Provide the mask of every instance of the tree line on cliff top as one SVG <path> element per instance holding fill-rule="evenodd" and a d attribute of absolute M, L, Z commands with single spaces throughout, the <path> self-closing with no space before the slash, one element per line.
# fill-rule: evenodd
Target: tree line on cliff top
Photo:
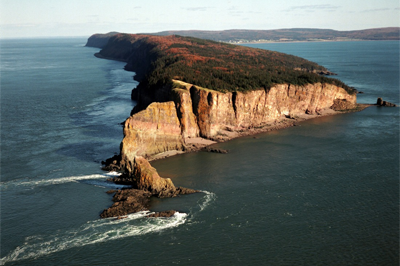
<path fill-rule="evenodd" d="M 175 79 L 210 89 L 222 92 L 245 91 L 260 89 L 268 89 L 277 84 L 287 84 L 302 85 L 320 83 L 330 83 L 344 88 L 350 93 L 354 93 L 354 89 L 349 87 L 339 80 L 325 77 L 315 73 L 321 71 L 327 71 L 324 67 L 299 57 L 272 51 L 247 47 L 188 37 L 174 35 L 161 37 L 148 35 L 144 37 L 151 48 L 152 59 L 150 67 L 145 76 L 145 82 L 149 90 L 155 90 Z M 131 43 L 137 41 L 138 37 L 133 35 L 125 35 L 118 39 L 131 38 Z"/>

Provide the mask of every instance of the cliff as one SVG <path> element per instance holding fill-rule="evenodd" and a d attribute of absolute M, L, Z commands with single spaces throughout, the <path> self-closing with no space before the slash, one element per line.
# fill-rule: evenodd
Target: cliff
<path fill-rule="evenodd" d="M 180 122 L 178 118 L 174 102 L 157 103 L 156 102 L 151 104 L 144 110 L 132 116 L 125 121 L 124 126 L 124 138 L 121 144 L 121 155 L 127 166 L 136 156 L 150 157 L 148 155 L 153 155 L 171 150 L 184 150 L 184 142 L 181 133 Z"/>
<path fill-rule="evenodd" d="M 87 42 L 85 46 L 90 47 L 101 48 L 105 47 L 111 37 L 119 33 L 115 32 L 108 32 L 110 33 L 102 34 L 95 34 L 89 37 Z"/>
<path fill-rule="evenodd" d="M 135 188 L 159 197 L 166 197 L 195 192 L 194 190 L 176 188 L 171 180 L 160 177 L 147 161 L 165 155 L 197 149 L 215 141 L 224 141 L 241 135 L 293 125 L 293 121 L 311 118 L 319 115 L 357 108 L 356 91 L 338 80 L 325 77 L 316 73 L 331 73 L 324 68 L 302 58 L 275 52 L 179 36 L 168 36 L 164 37 L 144 35 L 116 34 L 110 38 L 105 46 L 96 56 L 127 62 L 125 69 L 135 71 L 135 79 L 141 82 L 131 95 L 138 103 L 124 123 L 124 137 L 120 146 L 120 155 L 109 160 L 109 169 L 114 168 L 123 172 L 122 176 L 112 181 L 131 184 Z M 121 196 L 121 203 L 115 204 L 116 209 L 107 214 L 122 213 L 120 207 L 132 206 L 136 210 L 142 208 L 136 202 L 146 202 L 147 195 L 134 192 L 127 194 L 138 195 L 136 200 L 128 200 L 130 196 Z"/>
<path fill-rule="evenodd" d="M 144 110 L 130 116 L 124 123 L 124 138 L 121 145 L 121 151 L 122 161 L 126 164 L 137 156 L 142 156 L 151 159 L 156 155 L 168 151 L 184 151 L 188 148 L 191 139 L 199 137 L 219 141 L 230 139 L 252 129 L 265 127 L 292 118 L 300 118 L 305 119 L 314 117 L 319 114 L 356 108 L 356 94 L 350 94 L 342 88 L 331 84 L 309 84 L 305 86 L 300 86 L 285 84 L 279 84 L 267 90 L 257 90 L 246 92 L 236 92 L 222 93 L 179 81 L 174 81 L 175 88 L 171 90 L 171 101 L 160 103 L 155 102 L 151 104 Z"/>
<path fill-rule="evenodd" d="M 311 116 L 330 109 L 353 109 L 356 103 L 356 91 L 336 79 L 328 78 L 317 73 L 330 73 L 327 69 L 314 63 L 298 57 L 276 52 L 180 36 L 157 36 L 134 34 L 117 34 L 110 37 L 107 44 L 96 56 L 127 62 L 125 69 L 135 71 L 135 79 L 141 83 L 132 91 L 132 98 L 136 100 L 137 104 L 124 124 L 124 138 L 121 144 L 120 160 L 122 169 L 127 170 L 126 166 L 137 156 L 153 159 L 155 155 L 171 151 L 184 151 L 192 149 L 193 139 L 198 137 L 211 140 L 222 141 L 232 138 L 250 130 L 283 121 L 288 118 Z"/>

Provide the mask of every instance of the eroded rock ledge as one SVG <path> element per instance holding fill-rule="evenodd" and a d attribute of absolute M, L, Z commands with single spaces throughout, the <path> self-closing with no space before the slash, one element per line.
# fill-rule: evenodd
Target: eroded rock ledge
<path fill-rule="evenodd" d="M 146 109 L 135 112 L 124 122 L 124 138 L 121 144 L 120 157 L 120 167 L 132 169 L 129 165 L 137 155 L 150 160 L 156 159 L 163 155 L 172 154 L 196 150 L 208 145 L 200 145 L 208 140 L 214 143 L 228 140 L 240 136 L 291 126 L 296 121 L 308 119 L 321 115 L 333 114 L 339 111 L 346 111 L 355 110 L 360 107 L 356 102 L 356 94 L 350 94 L 343 88 L 330 84 L 323 84 L 319 83 L 300 86 L 285 84 L 276 85 L 268 90 L 257 90 L 246 92 L 234 92 L 224 93 L 211 90 L 180 81 L 174 80 L 173 87 L 163 89 L 170 94 L 169 101 L 151 103 Z"/>
<path fill-rule="evenodd" d="M 113 205 L 109 208 L 104 210 L 100 215 L 101 218 L 116 217 L 122 217 L 128 214 L 148 210 L 150 198 L 154 196 L 159 198 L 174 197 L 181 195 L 199 192 L 197 190 L 180 187 L 176 188 L 170 179 L 160 177 L 155 168 L 151 166 L 149 162 L 142 157 L 139 156 L 134 158 L 131 164 L 128 164 L 124 174 L 119 177 L 115 177 L 109 180 L 118 184 L 130 185 L 133 188 L 118 190 L 113 197 Z M 167 214 L 162 213 L 160 214 L 156 214 L 151 217 L 167 217 Z"/>

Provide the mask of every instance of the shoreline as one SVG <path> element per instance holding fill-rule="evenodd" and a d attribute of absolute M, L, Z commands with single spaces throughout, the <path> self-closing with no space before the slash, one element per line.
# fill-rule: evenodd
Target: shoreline
<path fill-rule="evenodd" d="M 263 40 L 259 41 L 251 40 L 253 41 L 233 42 L 228 42 L 226 43 L 237 44 L 254 44 L 273 43 L 281 43 L 279 44 L 286 43 L 313 43 L 332 42 L 352 42 L 371 41 L 384 41 L 382 40 L 375 40 L 355 39 L 341 39 L 337 40 L 321 39 L 317 39 L 313 40 L 290 40 L 286 41 L 272 40 Z M 387 40 L 385 41 L 389 41 L 391 40 Z"/>
<path fill-rule="evenodd" d="M 109 57 L 104 56 L 99 53 L 101 52 L 98 52 L 94 54 L 95 57 L 101 59 L 116 61 L 121 62 L 127 63 L 127 61 L 122 59 L 120 59 Z M 125 69 L 123 69 L 126 71 L 129 71 Z"/>
<path fill-rule="evenodd" d="M 222 139 L 218 139 L 212 140 L 199 137 L 185 139 L 185 143 L 190 145 L 183 151 L 174 150 L 155 155 L 149 158 L 135 157 L 134 167 L 138 170 L 135 170 L 139 175 L 138 181 L 129 175 L 122 175 L 117 178 L 113 178 L 108 181 L 118 184 L 128 184 L 132 187 L 118 190 L 111 190 L 106 193 L 114 194 L 112 200 L 114 203 L 100 214 L 100 218 L 107 218 L 112 217 L 118 220 L 126 218 L 128 214 L 134 213 L 145 210 L 150 211 L 151 207 L 150 200 L 152 197 L 165 198 L 175 197 L 181 195 L 202 192 L 194 189 L 180 187 L 176 187 L 170 178 L 163 178 L 159 176 L 156 169 L 151 166 L 150 161 L 165 159 L 179 154 L 203 151 L 221 153 L 228 153 L 228 151 L 217 148 L 209 147 L 217 143 L 226 142 L 241 137 L 254 136 L 255 139 L 257 134 L 280 130 L 294 126 L 298 126 L 298 123 L 317 118 L 361 111 L 373 105 L 374 104 L 356 104 L 354 109 L 343 111 L 337 111 L 330 109 L 325 109 L 317 114 L 305 114 L 298 117 L 288 117 L 265 124 L 258 127 L 245 129 L 233 132 Z M 176 212 L 176 210 L 164 210 L 147 217 L 172 217 Z M 104 171 L 116 170 L 103 168 Z M 154 190 L 155 187 L 161 187 L 159 190 Z M 135 187 L 134 182 L 137 182 Z"/>
<path fill-rule="evenodd" d="M 238 131 L 223 131 L 227 134 L 224 138 L 208 139 L 200 137 L 194 138 L 186 138 L 184 143 L 189 144 L 187 150 L 181 151 L 176 150 L 160 153 L 147 158 L 148 162 L 164 159 L 181 154 L 194 152 L 198 152 L 203 150 L 209 152 L 217 152 L 226 153 L 222 150 L 217 149 L 213 151 L 208 151 L 204 148 L 220 143 L 243 137 L 253 136 L 267 132 L 276 131 L 296 126 L 300 126 L 299 123 L 309 120 L 318 118 L 362 111 L 367 108 L 373 106 L 378 106 L 374 104 L 357 104 L 356 108 L 345 111 L 337 111 L 330 109 L 322 110 L 320 114 L 305 114 L 301 116 L 292 118 L 288 117 L 281 120 L 280 121 L 276 120 L 257 127 L 245 129 Z"/>

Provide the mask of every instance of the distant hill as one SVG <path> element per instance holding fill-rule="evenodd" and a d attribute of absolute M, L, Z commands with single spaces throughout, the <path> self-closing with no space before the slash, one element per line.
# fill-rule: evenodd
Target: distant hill
<path fill-rule="evenodd" d="M 339 31 L 328 29 L 295 28 L 291 29 L 263 30 L 231 30 L 215 31 L 193 30 L 165 31 L 154 33 L 145 33 L 149 35 L 156 35 L 160 36 L 175 35 L 205 39 L 222 42 L 238 43 L 257 42 L 282 42 L 305 41 L 334 41 L 357 40 L 400 40 L 400 27 L 389 27 L 387 28 L 378 28 L 361 30 L 345 31 Z M 106 45 L 110 37 L 111 37 L 119 33 L 117 31 L 104 34 L 93 34 L 88 40 L 87 46 L 102 48 Z"/>
<path fill-rule="evenodd" d="M 102 48 L 107 44 L 109 39 L 113 36 L 119 33 L 117 32 L 108 32 L 110 33 L 102 34 L 95 34 L 90 37 L 87 42 L 86 46 L 91 47 Z"/>
<path fill-rule="evenodd" d="M 400 27 L 390 27 L 388 28 L 379 28 L 362 30 L 346 31 L 339 31 L 328 29 L 293 28 L 293 29 L 261 30 L 235 30 L 213 31 L 192 30 L 182 31 L 165 31 L 151 34 L 164 36 L 167 35 L 176 35 L 187 36 L 217 41 L 238 43 L 243 42 L 271 41 L 276 42 L 299 41 L 324 41 L 355 40 L 400 40 Z"/>

